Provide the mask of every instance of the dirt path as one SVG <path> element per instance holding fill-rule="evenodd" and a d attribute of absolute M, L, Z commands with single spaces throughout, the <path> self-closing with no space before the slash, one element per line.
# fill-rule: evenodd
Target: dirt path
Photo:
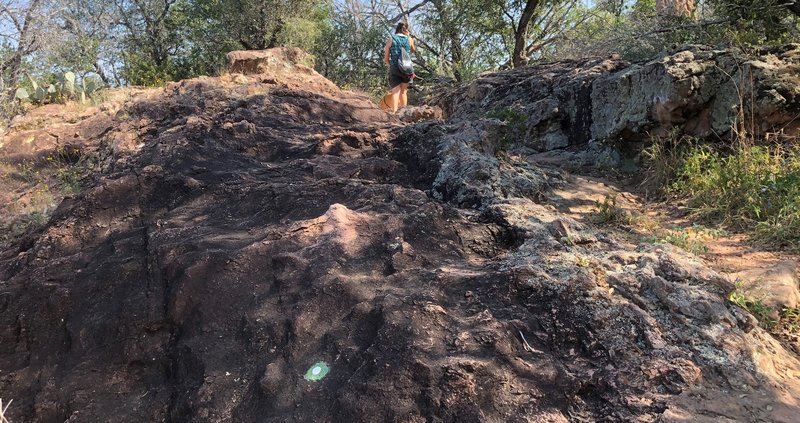
<path fill-rule="evenodd" d="M 796 271 L 800 262 L 800 256 L 786 252 L 768 251 L 754 244 L 746 234 L 732 233 L 718 227 L 709 227 L 692 222 L 685 207 L 676 204 L 649 202 L 619 181 L 598 176 L 572 175 L 566 177 L 566 184 L 553 190 L 548 199 L 558 210 L 579 221 L 590 224 L 594 223 L 616 228 L 622 240 L 627 240 L 629 247 L 634 250 L 640 242 L 665 242 L 674 244 L 696 254 L 708 266 L 737 280 L 760 277 L 780 268 L 795 269 L 794 276 L 785 276 L 786 282 L 794 285 L 793 289 L 782 282 L 773 287 L 772 281 L 752 281 L 752 289 L 741 292 L 750 299 L 757 300 L 773 309 L 768 316 L 757 317 L 778 320 L 774 325 L 767 322 L 767 328 L 800 357 L 800 322 L 793 313 L 788 320 L 781 320 L 782 297 L 796 295 L 799 280 Z M 551 160 L 539 164 L 554 169 L 559 169 Z M 612 212 L 619 214 L 613 221 L 602 213 Z M 614 210 L 605 209 L 604 203 Z"/>

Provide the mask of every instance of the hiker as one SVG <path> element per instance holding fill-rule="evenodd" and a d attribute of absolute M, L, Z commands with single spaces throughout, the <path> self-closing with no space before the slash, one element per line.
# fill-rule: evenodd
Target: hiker
<path fill-rule="evenodd" d="M 401 49 L 405 49 L 406 53 L 416 52 L 414 41 L 411 37 L 408 25 L 401 21 L 397 26 L 395 34 L 388 38 L 384 50 L 384 62 L 388 67 L 388 76 L 390 89 L 383 101 L 387 103 L 388 108 L 395 112 L 399 109 L 407 106 L 407 98 L 408 86 L 413 76 L 405 73 L 400 70 L 397 65 L 399 59 L 401 55 Z"/>

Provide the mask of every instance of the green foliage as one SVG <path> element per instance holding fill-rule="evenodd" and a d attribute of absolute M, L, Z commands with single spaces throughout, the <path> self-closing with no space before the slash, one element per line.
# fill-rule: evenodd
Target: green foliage
<path fill-rule="evenodd" d="M 642 155 L 645 161 L 646 175 L 642 185 L 650 191 L 659 192 L 675 179 L 680 166 L 682 165 L 684 156 L 688 149 L 698 144 L 699 140 L 691 137 L 681 135 L 677 128 L 663 136 L 654 136 L 650 138 L 650 145 L 642 150 Z"/>
<path fill-rule="evenodd" d="M 78 194 L 83 188 L 81 182 L 82 178 L 94 165 L 93 159 L 75 146 L 61 146 L 52 151 L 42 159 L 27 160 L 14 164 L 0 162 L 0 183 L 17 185 L 17 192 L 24 193 L 23 198 L 0 205 L 0 239 L 0 243 L 16 238 L 30 228 L 44 224 L 49 218 L 64 196 Z"/>
<path fill-rule="evenodd" d="M 142 86 L 161 86 L 168 82 L 173 80 L 177 71 L 173 63 L 169 62 L 162 65 L 158 65 L 147 56 L 131 52 L 124 55 L 125 65 L 122 72 L 122 76 L 128 84 Z"/>
<path fill-rule="evenodd" d="M 735 290 L 729 294 L 729 300 L 733 303 L 743 308 L 755 316 L 761 326 L 768 330 L 774 329 L 778 323 L 778 321 L 775 317 L 775 310 L 771 307 L 765 305 L 761 299 L 757 299 L 749 298 L 738 290 Z"/>
<path fill-rule="evenodd" d="M 731 224 L 738 228 L 755 232 L 757 238 L 774 247 L 800 248 L 800 148 L 792 145 L 775 145 L 771 146 L 743 146 L 727 156 L 707 146 L 696 146 L 685 154 L 677 171 L 676 180 L 669 186 L 672 192 L 691 197 L 689 205 L 699 216 L 713 221 Z"/>
<path fill-rule="evenodd" d="M 291 47 L 297 47 L 307 51 L 311 51 L 321 37 L 323 29 L 321 22 L 319 20 L 296 17 L 287 18 L 282 30 L 277 36 L 278 44 L 282 46 Z"/>
<path fill-rule="evenodd" d="M 372 16 L 356 13 L 338 6 L 334 8 L 325 8 L 319 13 L 325 13 L 327 17 L 320 22 L 320 37 L 312 52 L 315 58 L 315 68 L 323 75 L 346 89 L 359 89 L 379 98 L 385 93 L 387 86 L 387 70 L 383 62 L 383 48 L 388 36 L 386 24 Z"/>
<path fill-rule="evenodd" d="M 616 192 L 605 195 L 602 201 L 596 201 L 594 209 L 587 219 L 591 222 L 598 225 L 611 224 L 640 228 L 649 231 L 653 231 L 656 224 L 645 216 L 639 213 L 620 207 L 617 200 L 618 196 Z"/>
<path fill-rule="evenodd" d="M 93 78 L 80 78 L 79 80 L 73 72 L 65 72 L 51 75 L 52 82 L 46 85 L 46 82 L 37 80 L 28 74 L 27 85 L 18 87 L 15 93 L 15 98 L 22 102 L 30 102 L 34 104 L 57 103 L 63 103 L 69 100 L 77 101 L 81 103 L 85 103 L 89 101 L 99 88 L 100 84 Z"/>
<path fill-rule="evenodd" d="M 737 289 L 729 294 L 728 299 L 733 303 L 744 309 L 750 313 L 757 319 L 760 326 L 774 335 L 786 341 L 788 345 L 792 347 L 796 353 L 800 353 L 800 345 L 797 340 L 800 339 L 800 308 L 784 307 L 780 310 L 777 310 L 773 307 L 766 305 L 761 298 L 751 298 L 741 291 L 740 286 L 737 285 Z"/>
<path fill-rule="evenodd" d="M 516 139 L 523 136 L 527 126 L 528 117 L 518 109 L 513 107 L 505 107 L 500 109 L 492 110 L 486 113 L 486 117 L 500 120 L 506 123 L 508 131 L 501 141 L 501 148 L 504 150 L 508 148 L 512 143 Z"/>
<path fill-rule="evenodd" d="M 617 197 L 615 193 L 614 195 L 606 195 L 602 202 L 596 202 L 595 205 L 596 209 L 593 213 L 590 219 L 593 223 L 600 224 L 610 223 L 618 221 L 620 212 L 620 210 L 617 205 Z"/>
<path fill-rule="evenodd" d="M 516 128 L 524 128 L 527 121 L 527 116 L 518 110 L 512 107 L 504 107 L 504 108 L 493 110 L 486 113 L 486 117 L 500 120 Z"/>
<path fill-rule="evenodd" d="M 60 146 L 45 158 L 47 165 L 52 170 L 58 184 L 62 193 L 66 195 L 78 194 L 81 190 L 81 176 L 82 172 L 87 166 L 87 159 L 78 147 L 68 147 Z"/>
<path fill-rule="evenodd" d="M 616 192 L 611 194 L 605 194 L 603 201 L 595 201 L 595 208 L 589 217 L 589 221 L 596 224 L 617 224 L 630 225 L 636 223 L 636 218 L 633 214 L 622 208 L 618 205 Z"/>
<path fill-rule="evenodd" d="M 791 6 L 789 2 L 782 0 L 709 0 L 708 2 L 714 9 L 717 15 L 730 20 L 730 28 L 736 29 L 730 33 L 735 36 L 738 43 L 758 46 L 768 43 L 783 43 L 792 41 L 798 34 L 798 27 L 797 12 L 792 12 L 792 7 L 796 8 L 799 6 Z"/>
<path fill-rule="evenodd" d="M 708 247 L 703 240 L 705 237 L 693 227 L 686 229 L 659 229 L 655 231 L 653 235 L 646 240 L 655 244 L 670 244 L 678 247 L 686 251 L 696 255 L 701 255 L 708 252 Z"/>
<path fill-rule="evenodd" d="M 602 201 L 595 202 L 595 208 L 588 218 L 591 223 L 602 225 L 619 225 L 647 235 L 642 237 L 642 241 L 657 244 L 669 244 L 674 245 L 688 252 L 698 255 L 704 254 L 709 251 L 705 241 L 723 235 L 723 231 L 709 229 L 697 224 L 688 228 L 674 228 L 670 229 L 661 227 L 657 222 L 637 212 L 627 210 L 619 206 L 616 193 L 606 195 Z"/>

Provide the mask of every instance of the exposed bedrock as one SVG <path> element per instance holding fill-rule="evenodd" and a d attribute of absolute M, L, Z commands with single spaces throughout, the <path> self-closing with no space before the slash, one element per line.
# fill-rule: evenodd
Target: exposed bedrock
<path fill-rule="evenodd" d="M 558 175 L 498 154 L 512 129 L 492 118 L 402 125 L 360 95 L 340 90 L 316 73 L 284 71 L 295 65 L 283 63 L 280 71 L 189 80 L 140 94 L 121 108 L 104 108 L 102 125 L 94 118 L 74 122 L 72 143 L 96 155 L 96 172 L 86 180 L 83 193 L 66 198 L 47 222 L 0 249 L 0 396 L 14 400 L 6 415 L 12 422 L 183 421 L 222 422 L 342 422 L 795 421 L 800 399 L 800 362 L 754 323 L 753 317 L 725 299 L 733 283 L 689 254 L 667 246 L 645 244 L 630 249 L 602 231 L 564 216 L 540 195 L 560 180 Z M 18 129 L 3 138 L 2 156 L 38 154 L 57 141 L 40 130 Z M 331 370 L 320 382 L 303 378 L 311 366 L 323 360 Z M 82 125 L 103 126 L 100 137 L 92 137 Z"/>
<path fill-rule="evenodd" d="M 770 132 L 795 134 L 800 127 L 797 116 L 800 112 L 800 45 L 793 44 L 761 52 L 758 58 L 749 58 L 734 51 L 719 51 L 697 46 L 689 47 L 649 62 L 632 64 L 616 58 L 561 62 L 484 75 L 467 85 L 444 95 L 437 100 L 450 118 L 470 119 L 487 116 L 487 112 L 507 110 L 522 116 L 522 130 L 517 133 L 516 144 L 540 152 L 596 141 L 642 141 L 653 135 L 665 135 L 671 131 L 699 137 L 728 136 L 732 130 L 763 134 Z"/>

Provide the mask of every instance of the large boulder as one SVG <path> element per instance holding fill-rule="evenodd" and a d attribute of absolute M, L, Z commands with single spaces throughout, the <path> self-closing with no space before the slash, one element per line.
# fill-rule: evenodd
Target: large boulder
<path fill-rule="evenodd" d="M 229 52 L 226 56 L 228 71 L 232 73 L 253 74 L 262 73 L 266 70 L 273 70 L 277 67 L 281 67 L 287 70 L 293 70 L 294 66 L 298 64 L 304 65 L 308 63 L 309 58 L 307 54 L 300 49 L 294 48 L 284 48 L 282 47 L 263 50 L 253 50 L 235 51 Z"/>
<path fill-rule="evenodd" d="M 437 102 L 449 117 L 470 120 L 490 114 L 515 117 L 523 124 L 515 145 L 540 152 L 598 141 L 642 141 L 654 135 L 664 135 L 676 130 L 681 134 L 703 137 L 724 136 L 735 131 L 760 134 L 771 132 L 796 133 L 800 128 L 796 118 L 800 110 L 800 79 L 796 76 L 800 65 L 800 45 L 791 45 L 762 51 L 758 57 L 748 57 L 737 51 L 712 49 L 696 46 L 687 47 L 646 63 L 632 64 L 617 58 L 568 61 L 527 67 L 485 75 L 440 97 Z"/>
<path fill-rule="evenodd" d="M 739 289 L 744 292 L 747 297 L 760 301 L 765 305 L 777 311 L 781 310 L 785 307 L 796 308 L 800 303 L 800 280 L 798 276 L 798 267 L 796 262 L 791 260 L 785 260 L 776 263 L 770 268 L 758 268 L 745 271 L 732 275 L 740 284 Z"/>

